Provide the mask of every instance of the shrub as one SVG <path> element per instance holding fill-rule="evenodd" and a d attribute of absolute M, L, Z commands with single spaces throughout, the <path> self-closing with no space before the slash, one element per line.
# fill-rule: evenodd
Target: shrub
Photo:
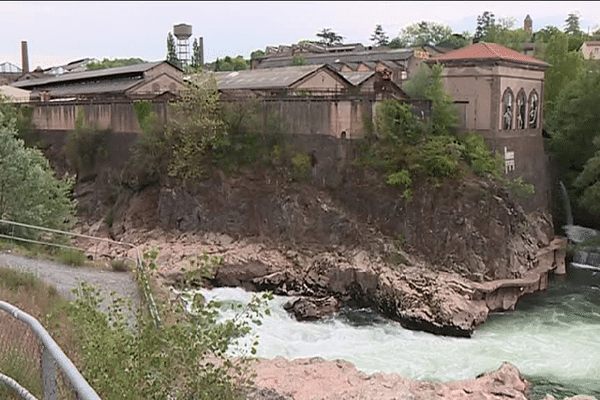
<path fill-rule="evenodd" d="M 424 173 L 428 176 L 438 178 L 442 178 L 456 175 L 459 169 L 459 164 L 464 148 L 453 137 L 445 136 L 433 136 L 427 139 L 421 146 L 419 156 L 419 160 Z"/>
<path fill-rule="evenodd" d="M 296 153 L 292 158 L 292 164 L 293 168 L 292 175 L 295 179 L 300 180 L 309 179 L 311 176 L 311 170 L 312 166 L 311 163 L 311 159 L 309 155 L 302 153 Z"/>
<path fill-rule="evenodd" d="M 478 134 L 468 134 L 462 141 L 464 148 L 464 157 L 470 166 L 472 171 L 477 175 L 482 176 L 490 176 L 497 179 L 502 176 L 503 158 L 499 155 L 494 157 L 486 144 L 482 135 Z"/>
<path fill-rule="evenodd" d="M 83 251 L 74 249 L 68 249 L 60 248 L 57 252 L 57 259 L 63 264 L 73 266 L 83 266 L 87 259 L 85 254 Z"/>
<path fill-rule="evenodd" d="M 130 262 L 124 259 L 112 259 L 110 265 L 111 263 L 111 267 L 114 271 L 123 272 L 130 271 L 131 267 Z"/>

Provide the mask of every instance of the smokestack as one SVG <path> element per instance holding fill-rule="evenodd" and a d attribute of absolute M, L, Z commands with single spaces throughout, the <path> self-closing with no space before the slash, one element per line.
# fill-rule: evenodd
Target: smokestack
<path fill-rule="evenodd" d="M 22 65 L 22 73 L 25 74 L 29 72 L 29 71 L 28 50 L 26 41 L 21 41 L 21 45 Z"/>
<path fill-rule="evenodd" d="M 200 60 L 200 66 L 203 67 L 204 67 L 204 54 L 203 41 L 203 37 L 199 37 L 199 42 Z"/>

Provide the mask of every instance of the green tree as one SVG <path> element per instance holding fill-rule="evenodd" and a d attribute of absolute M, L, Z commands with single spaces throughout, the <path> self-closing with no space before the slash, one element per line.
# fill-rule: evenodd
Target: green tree
<path fill-rule="evenodd" d="M 250 56 L 251 61 L 252 60 L 265 56 L 265 52 L 263 50 L 259 49 L 254 51 L 253 51 Z"/>
<path fill-rule="evenodd" d="M 473 38 L 473 42 L 486 41 L 493 32 L 495 28 L 495 17 L 493 13 L 486 10 L 483 14 L 477 17 L 477 25 L 475 33 Z"/>
<path fill-rule="evenodd" d="M 323 30 L 317 33 L 316 34 L 317 37 L 322 38 L 318 41 L 328 46 L 330 46 L 340 44 L 342 44 L 343 40 L 343 37 L 330 29 L 331 28 L 324 28 Z"/>
<path fill-rule="evenodd" d="M 577 12 L 573 12 L 568 14 L 568 16 L 565 21 L 565 27 L 564 32 L 573 35 L 580 35 L 583 33 L 580 29 L 580 24 L 579 15 Z"/>
<path fill-rule="evenodd" d="M 175 39 L 171 32 L 169 32 L 167 38 L 167 53 L 166 60 L 177 66 L 181 66 L 181 63 L 177 56 L 177 52 L 176 48 Z"/>
<path fill-rule="evenodd" d="M 197 70 L 204 66 L 202 65 L 203 61 L 201 51 L 198 40 L 196 37 L 193 42 L 192 51 L 191 67 Z"/>
<path fill-rule="evenodd" d="M 451 133 L 458 127 L 458 112 L 450 95 L 444 88 L 442 75 L 444 67 L 440 64 L 435 64 L 430 69 L 427 65 L 423 64 L 415 73 L 412 78 L 402 86 L 405 91 L 411 98 L 431 100 L 433 112 L 431 118 L 432 133 L 437 135 Z"/>
<path fill-rule="evenodd" d="M 583 174 L 586 163 L 591 159 L 596 157 L 599 149 L 600 119 L 600 69 L 596 68 L 585 73 L 578 79 L 570 81 L 560 94 L 556 100 L 553 112 L 548 115 L 547 124 L 551 136 L 550 143 L 550 148 L 555 155 L 558 168 L 562 179 L 568 188 L 572 187 L 573 182 L 581 176 L 576 186 L 582 188 L 591 185 L 590 171 L 595 171 L 595 161 L 591 161 L 588 171 Z"/>
<path fill-rule="evenodd" d="M 87 70 L 97 70 L 111 68 L 127 66 L 145 63 L 148 62 L 140 58 L 119 58 L 111 59 L 105 58 L 101 61 L 95 62 L 91 62 L 86 65 Z"/>
<path fill-rule="evenodd" d="M 181 94 L 181 99 L 172 105 L 170 111 L 172 116 L 170 120 L 166 135 L 172 149 L 172 157 L 169 164 L 169 173 L 185 180 L 203 178 L 210 167 L 213 150 L 227 144 L 227 135 L 226 126 L 221 116 L 216 78 L 212 75 L 208 77 L 195 76 L 186 85 Z"/>
<path fill-rule="evenodd" d="M 549 64 L 545 77 L 546 84 L 544 98 L 544 106 L 547 117 L 551 117 L 553 113 L 557 99 L 561 91 L 571 83 L 579 78 L 583 72 L 585 63 L 581 52 L 577 51 L 569 51 L 568 35 L 561 32 L 556 32 L 550 39 L 546 47 L 545 53 L 546 55 L 545 59 Z"/>
<path fill-rule="evenodd" d="M 291 58 L 290 62 L 292 66 L 299 66 L 306 65 L 307 62 L 305 57 L 301 55 L 295 55 Z"/>
<path fill-rule="evenodd" d="M 599 149 L 592 158 L 587 160 L 582 171 L 575 180 L 573 186 L 581 192 L 581 195 L 578 200 L 579 205 L 591 213 L 596 215 L 600 215 L 600 151 Z M 600 149 L 600 134 L 594 139 L 595 148 Z"/>
<path fill-rule="evenodd" d="M 389 42 L 389 38 L 383 29 L 381 24 L 377 24 L 375 29 L 370 39 L 374 44 L 374 45 L 379 47 L 382 46 L 386 46 Z"/>
<path fill-rule="evenodd" d="M 436 45 L 449 39 L 452 34 L 452 29 L 445 25 L 433 22 L 421 21 L 421 22 L 409 25 L 401 31 L 400 38 L 410 46 Z"/>
<path fill-rule="evenodd" d="M 400 49 L 408 47 L 408 44 L 405 39 L 400 37 L 395 37 L 397 38 L 393 38 L 388 44 L 388 47 L 392 49 Z"/>
<path fill-rule="evenodd" d="M 25 147 L 23 140 L 19 139 L 15 126 L 15 118 L 5 114 L 10 113 L 9 107 L 3 106 L 0 110 L 0 172 L 0 218 L 30 224 L 44 226 L 57 229 L 65 229 L 71 227 L 75 221 L 75 210 L 76 202 L 72 200 L 70 194 L 73 184 L 72 180 L 60 180 L 55 177 L 54 173 L 47 160 L 38 149 Z"/>

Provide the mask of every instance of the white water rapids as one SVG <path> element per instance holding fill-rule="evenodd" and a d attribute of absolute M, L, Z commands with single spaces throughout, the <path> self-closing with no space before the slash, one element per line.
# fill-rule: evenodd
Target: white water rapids
<path fill-rule="evenodd" d="M 367 372 L 396 372 L 407 378 L 440 381 L 471 379 L 483 372 L 495 370 L 505 361 L 512 362 L 529 380 L 545 382 L 544 391 L 557 395 L 566 393 L 600 395 L 600 272 L 571 272 L 568 280 L 551 282 L 549 291 L 520 301 L 516 311 L 492 315 L 475 333 L 471 339 L 445 337 L 403 329 L 399 323 L 384 319 L 367 310 L 352 311 L 344 310 L 334 318 L 317 322 L 296 322 L 281 307 L 289 299 L 277 296 L 270 306 L 271 312 L 256 329 L 260 343 L 257 356 L 270 358 L 281 356 L 292 359 L 318 356 L 328 359 L 343 359 L 354 363 L 358 369 Z M 203 292 L 205 297 L 230 303 L 247 302 L 253 294 L 234 288 L 221 288 Z"/>

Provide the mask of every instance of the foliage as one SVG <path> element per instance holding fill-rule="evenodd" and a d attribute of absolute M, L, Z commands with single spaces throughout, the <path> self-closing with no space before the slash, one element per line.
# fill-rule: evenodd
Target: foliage
<path fill-rule="evenodd" d="M 391 49 L 399 49 L 406 48 L 408 45 L 408 43 L 403 39 L 399 37 L 398 37 L 391 39 L 392 40 L 388 43 L 388 47 Z"/>
<path fill-rule="evenodd" d="M 414 115 L 410 104 L 392 100 L 383 100 L 378 105 L 375 111 L 375 126 L 378 133 L 395 144 L 400 145 L 406 142 L 413 144 L 425 133 L 425 126 Z"/>
<path fill-rule="evenodd" d="M 319 43 L 325 44 L 325 45 L 329 46 L 341 44 L 343 43 L 343 37 L 330 29 L 331 28 L 324 28 L 323 30 L 317 33 L 316 32 L 316 36 L 320 38 Z"/>
<path fill-rule="evenodd" d="M 249 68 L 249 63 L 240 55 L 236 56 L 238 57 L 232 58 L 229 56 L 224 57 L 223 59 L 217 58 L 214 64 L 214 71 L 236 71 L 245 70 Z"/>
<path fill-rule="evenodd" d="M 191 67 L 196 69 L 202 67 L 203 61 L 202 52 L 197 38 L 195 38 L 193 42 L 192 49 Z"/>
<path fill-rule="evenodd" d="M 79 107 L 77 115 L 74 130 L 68 133 L 65 145 L 65 153 L 72 166 L 76 172 L 79 180 L 85 180 L 94 173 L 97 162 L 108 156 L 108 142 L 112 133 L 110 129 L 101 130 L 95 126 L 90 126 L 85 123 L 85 112 L 83 107 Z"/>
<path fill-rule="evenodd" d="M 74 249 L 62 249 L 62 248 L 57 251 L 57 259 L 63 264 L 71 266 L 83 266 L 87 259 L 83 251 Z"/>
<path fill-rule="evenodd" d="M 455 48 L 461 48 L 471 44 L 473 37 L 468 31 L 464 31 L 464 32 L 460 34 L 454 32 L 449 38 L 442 42 L 438 43 L 438 45 L 443 46 L 447 46 L 449 45 Z"/>
<path fill-rule="evenodd" d="M 311 157 L 307 154 L 301 153 L 297 153 L 292 157 L 292 161 L 293 169 L 292 174 L 295 179 L 300 180 L 309 179 L 311 176 Z"/>
<path fill-rule="evenodd" d="M 582 32 L 580 28 L 579 15 L 577 12 L 571 12 L 573 13 L 569 13 L 565 21 L 565 27 L 564 32 L 568 34 L 574 35 L 578 35 L 582 34 Z"/>
<path fill-rule="evenodd" d="M 582 192 L 578 200 L 579 204 L 588 211 L 593 214 L 600 215 L 600 150 L 597 150 L 595 155 L 587 160 L 582 171 L 574 181 L 573 186 Z M 600 134 L 598 135 L 595 140 L 596 149 L 600 149 Z"/>
<path fill-rule="evenodd" d="M 411 98 L 431 100 L 433 109 L 430 123 L 434 134 L 448 134 L 453 132 L 458 126 L 458 111 L 454 105 L 453 99 L 445 90 L 442 77 L 444 67 L 440 64 L 435 64 L 430 68 L 423 63 L 410 80 L 402 86 L 405 91 Z"/>
<path fill-rule="evenodd" d="M 293 57 L 292 55 L 290 62 L 292 66 L 299 66 L 306 65 L 307 62 L 305 57 L 301 55 L 294 55 Z"/>
<path fill-rule="evenodd" d="M 172 113 L 166 134 L 166 138 L 171 147 L 172 153 L 169 165 L 169 175 L 177 176 L 185 180 L 205 177 L 211 160 L 211 156 L 214 151 L 227 143 L 227 136 L 226 125 L 222 119 L 219 104 L 219 94 L 215 77 L 211 75 L 210 77 L 197 78 L 187 83 L 181 94 L 181 99 L 175 103 L 170 105 Z"/>
<path fill-rule="evenodd" d="M 492 12 L 486 11 L 482 15 L 477 16 L 477 27 L 474 36 L 474 42 L 485 41 L 489 41 L 488 39 L 490 35 L 494 29 L 495 25 L 495 16 Z"/>
<path fill-rule="evenodd" d="M 87 70 L 97 70 L 127 66 L 145 63 L 148 62 L 140 58 L 117 58 L 111 59 L 105 58 L 101 61 L 95 62 L 90 62 L 86 64 Z"/>
<path fill-rule="evenodd" d="M 177 55 L 177 50 L 176 46 L 175 39 L 171 32 L 169 32 L 167 38 L 167 51 L 166 60 L 174 65 L 181 67 L 181 63 Z"/>
<path fill-rule="evenodd" d="M 419 162 L 423 173 L 427 176 L 438 178 L 442 178 L 454 176 L 458 173 L 459 166 L 459 162 L 464 151 L 464 147 L 453 137 L 445 135 L 440 136 L 432 136 L 422 143 L 420 147 L 420 151 Z"/>
<path fill-rule="evenodd" d="M 15 119 L 6 115 L 2 107 L 0 107 L 0 177 L 0 218 L 35 225 L 39 225 L 57 229 L 69 228 L 75 221 L 74 215 L 76 203 L 71 197 L 71 192 L 73 184 L 72 180 L 60 180 L 56 178 L 48 161 L 39 150 L 25 147 L 23 140 L 18 138 L 14 123 Z"/>
<path fill-rule="evenodd" d="M 251 355 L 255 354 L 257 341 L 253 339 L 251 347 L 243 346 L 239 340 L 250 332 L 252 324 L 259 323 L 262 315 L 267 314 L 266 302 L 273 297 L 269 294 L 256 297 L 246 306 L 234 306 L 237 312 L 234 318 L 222 321 L 219 317 L 218 303 L 213 302 L 205 303 L 201 294 L 183 293 L 180 299 L 160 305 L 161 320 L 166 322 L 157 330 L 148 315 L 141 312 L 137 312 L 135 329 L 128 325 L 124 312 L 127 303 L 111 294 L 112 301 L 107 313 L 99 311 L 101 296 L 100 291 L 82 282 L 77 292 L 78 298 L 72 305 L 71 313 L 73 322 L 78 328 L 81 351 L 82 374 L 103 399 L 237 399 L 242 397 L 252 378 L 249 370 Z M 144 257 L 145 267 L 154 270 L 157 252 L 147 252 Z M 242 354 L 236 360 L 230 357 L 229 352 L 235 349 Z"/>
<path fill-rule="evenodd" d="M 427 45 L 436 45 L 449 39 L 452 34 L 452 29 L 445 25 L 439 23 L 424 21 L 415 23 L 408 26 L 401 31 L 400 36 L 401 41 L 412 47 Z"/>
<path fill-rule="evenodd" d="M 550 118 L 555 108 L 559 95 L 570 83 L 578 80 L 583 72 L 584 68 L 584 64 L 583 55 L 578 51 L 569 51 L 568 46 L 568 36 L 560 32 L 550 38 L 546 51 L 546 61 L 550 64 L 545 74 L 546 84 L 544 98 L 544 104 L 546 113 Z"/>
<path fill-rule="evenodd" d="M 475 174 L 481 176 L 487 176 L 497 179 L 501 179 L 504 160 L 500 155 L 492 156 L 490 150 L 486 144 L 482 135 L 472 133 L 463 137 L 461 141 L 464 148 L 463 156 Z"/>
<path fill-rule="evenodd" d="M 388 36 L 383 29 L 381 24 L 377 24 L 373 33 L 370 39 L 376 47 L 384 46 L 388 45 L 389 41 L 389 37 Z"/>
<path fill-rule="evenodd" d="M 399 187 L 403 189 L 403 198 L 408 201 L 412 201 L 412 179 L 410 173 L 407 169 L 401 169 L 400 171 L 394 172 L 389 172 L 387 175 L 386 183 L 391 186 Z"/>
<path fill-rule="evenodd" d="M 259 49 L 257 49 L 251 53 L 250 58 L 252 60 L 265 56 L 266 54 L 263 50 Z"/>

